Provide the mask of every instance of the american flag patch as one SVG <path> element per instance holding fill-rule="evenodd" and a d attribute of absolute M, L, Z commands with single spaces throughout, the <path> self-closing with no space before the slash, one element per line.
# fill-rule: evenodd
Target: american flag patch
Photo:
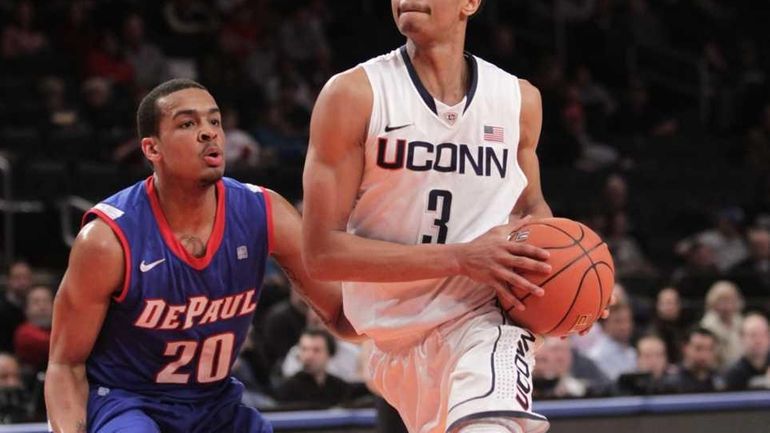
<path fill-rule="evenodd" d="M 500 127 L 484 125 L 484 140 L 489 141 L 504 142 L 504 128 Z"/>

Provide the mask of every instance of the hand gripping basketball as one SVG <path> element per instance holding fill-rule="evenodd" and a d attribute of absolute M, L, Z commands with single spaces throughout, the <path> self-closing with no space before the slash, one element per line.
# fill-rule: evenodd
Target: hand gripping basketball
<path fill-rule="evenodd" d="M 520 273 L 533 284 L 542 287 L 545 291 L 544 296 L 534 296 L 515 285 L 506 297 L 498 293 L 501 304 L 514 322 L 538 334 L 560 336 L 581 332 L 588 329 L 595 321 L 604 316 L 611 300 L 614 283 L 614 265 L 608 247 L 594 231 L 578 222 L 561 218 L 548 218 L 529 221 L 512 235 L 510 242 L 537 246 L 548 251 L 550 255 L 546 262 L 552 266 L 552 272 L 546 276 L 523 269 Z M 525 303 L 527 310 L 520 310 L 518 303 Z M 517 302 L 511 301 L 512 296 Z"/>

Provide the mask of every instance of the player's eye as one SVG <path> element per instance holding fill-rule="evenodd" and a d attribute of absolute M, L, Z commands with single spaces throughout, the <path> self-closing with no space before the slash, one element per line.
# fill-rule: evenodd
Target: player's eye
<path fill-rule="evenodd" d="M 194 124 L 194 122 L 190 120 L 183 122 L 180 126 L 181 128 L 186 129 L 187 129 L 193 126 Z"/>
<path fill-rule="evenodd" d="M 210 123 L 215 126 L 219 126 L 221 123 L 222 122 L 218 119 L 212 119 Z"/>

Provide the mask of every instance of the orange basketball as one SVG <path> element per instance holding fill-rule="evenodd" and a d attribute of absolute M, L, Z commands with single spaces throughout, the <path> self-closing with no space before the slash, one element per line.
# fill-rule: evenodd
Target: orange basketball
<path fill-rule="evenodd" d="M 542 335 L 561 336 L 582 331 L 590 327 L 600 316 L 609 303 L 614 284 L 614 264 L 607 245 L 593 230 L 578 222 L 562 218 L 548 218 L 531 221 L 511 235 L 511 242 L 526 242 L 549 251 L 550 256 L 547 261 L 553 269 L 548 276 L 526 271 L 516 271 L 528 280 L 544 289 L 545 295 L 541 297 L 513 287 L 513 293 L 526 307 L 526 311 L 520 311 L 500 297 L 501 305 L 516 324 Z"/>

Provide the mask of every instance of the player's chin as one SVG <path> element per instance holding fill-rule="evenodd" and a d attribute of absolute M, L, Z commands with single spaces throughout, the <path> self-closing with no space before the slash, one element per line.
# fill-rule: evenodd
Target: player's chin
<path fill-rule="evenodd" d="M 216 167 L 210 167 L 206 169 L 199 179 L 200 185 L 206 186 L 213 185 L 223 177 L 225 169 L 224 165 Z"/>

